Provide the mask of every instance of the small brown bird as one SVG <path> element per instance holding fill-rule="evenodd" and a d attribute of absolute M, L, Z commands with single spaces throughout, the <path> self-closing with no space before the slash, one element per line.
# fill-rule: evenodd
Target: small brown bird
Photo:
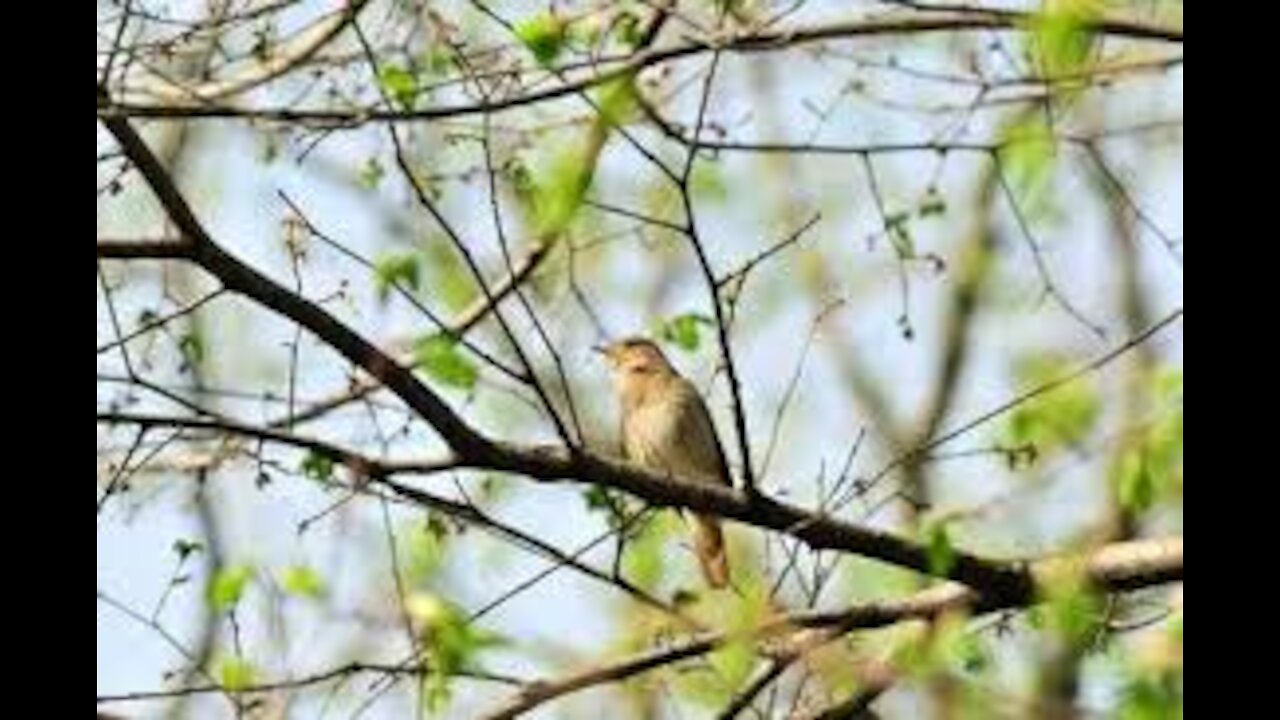
<path fill-rule="evenodd" d="M 653 471 L 707 483 L 732 485 L 723 453 L 709 412 L 693 384 L 681 376 L 654 342 L 641 338 L 630 338 L 596 348 L 606 356 L 613 370 L 616 390 L 622 407 L 621 439 L 626 458 Z M 721 526 L 717 518 L 694 514 L 694 547 L 707 583 L 714 588 L 724 588 L 729 582 L 729 570 Z"/>

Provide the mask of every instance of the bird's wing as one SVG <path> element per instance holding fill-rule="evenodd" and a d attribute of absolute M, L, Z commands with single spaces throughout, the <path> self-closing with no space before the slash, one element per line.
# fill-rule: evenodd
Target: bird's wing
<path fill-rule="evenodd" d="M 693 384 L 683 378 L 679 381 L 684 385 L 680 397 L 684 406 L 678 414 L 677 437 L 682 438 L 681 446 L 687 455 L 687 460 L 700 474 L 712 476 L 722 484 L 732 487 L 732 482 L 723 450 L 718 438 L 710 412 Z"/>

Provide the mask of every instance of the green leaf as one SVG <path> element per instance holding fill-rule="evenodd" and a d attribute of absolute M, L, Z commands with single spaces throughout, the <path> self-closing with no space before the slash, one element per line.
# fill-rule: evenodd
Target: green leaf
<path fill-rule="evenodd" d="M 456 340 L 449 335 L 438 333 L 424 337 L 416 342 L 414 350 L 415 365 L 424 370 L 429 377 L 444 385 L 469 390 L 475 386 L 478 376 L 477 368 L 458 349 Z"/>
<path fill-rule="evenodd" d="M 329 481 L 333 476 L 334 462 L 330 457 L 318 453 L 312 450 L 305 455 L 300 464 L 300 470 L 305 477 L 321 481 Z"/>
<path fill-rule="evenodd" d="M 1183 392 L 1183 369 L 1174 367 L 1166 367 L 1156 373 L 1153 383 L 1156 396 L 1164 402 L 1173 402 L 1179 399 Z"/>
<path fill-rule="evenodd" d="M 606 490 L 602 487 L 593 485 L 585 490 L 583 494 L 584 499 L 589 510 L 607 510 L 611 508 L 611 503 Z"/>
<path fill-rule="evenodd" d="M 706 315 L 691 313 L 686 313 L 667 320 L 660 325 L 657 331 L 658 336 L 663 340 L 672 343 L 686 351 L 694 351 L 699 347 L 701 339 L 700 327 L 705 326 L 714 327 L 716 322 Z"/>
<path fill-rule="evenodd" d="M 1096 35 L 1092 24 L 1101 16 L 1102 4 L 1097 0 L 1048 0 L 1044 5 L 1044 9 L 1032 17 L 1030 40 L 1033 52 L 1043 76 L 1056 79 L 1066 75 L 1076 74 L 1083 70 L 1092 53 Z"/>
<path fill-rule="evenodd" d="M 606 27 L 600 14 L 592 14 L 575 20 L 566 26 L 566 41 L 573 47 L 588 52 L 598 44 Z"/>
<path fill-rule="evenodd" d="M 432 671 L 424 681 L 424 701 L 432 712 L 439 711 L 451 696 L 450 679 L 460 672 L 473 668 L 476 656 L 483 650 L 506 644 L 506 640 L 497 634 L 477 628 L 468 623 L 465 613 L 444 597 L 428 593 L 416 593 L 405 599 L 405 609 L 421 629 L 426 664 Z"/>
<path fill-rule="evenodd" d="M 1009 186 L 1021 212 L 1033 220 L 1051 216 L 1054 210 L 1051 186 L 1057 160 L 1057 144 L 1051 130 L 1039 114 L 1025 113 L 1003 129 L 1001 146 L 998 152 L 1001 171 L 1005 173 Z"/>
<path fill-rule="evenodd" d="M 478 295 L 477 287 L 465 265 L 454 248 L 445 238 L 432 236 L 423 245 L 424 264 L 427 274 L 427 283 L 434 295 L 438 295 L 448 309 L 457 313 L 471 305 Z"/>
<path fill-rule="evenodd" d="M 757 662 L 753 631 L 767 621 L 771 609 L 770 596 L 771 585 L 766 583 L 759 572 L 751 570 L 749 566 L 742 566 L 735 573 L 734 582 L 736 593 L 706 593 L 696 615 L 709 625 L 723 631 L 728 637 L 728 642 L 709 655 L 707 665 L 678 675 L 677 686 L 680 693 L 694 703 L 709 707 L 721 707 L 745 684 Z"/>
<path fill-rule="evenodd" d="M 217 675 L 223 688 L 230 692 L 239 692 L 253 686 L 256 682 L 257 672 L 253 665 L 242 658 L 236 657 L 224 657 L 218 663 Z"/>
<path fill-rule="evenodd" d="M 1179 677 L 1180 673 L 1172 672 L 1143 674 L 1131 680 L 1126 687 L 1117 717 L 1121 720 L 1181 720 L 1183 716 L 1183 694 Z"/>
<path fill-rule="evenodd" d="M 605 489 L 599 486 L 592 486 L 583 491 L 583 497 L 589 511 L 605 513 L 609 527 L 616 528 L 622 525 L 626 505 L 623 499 L 615 496 Z"/>
<path fill-rule="evenodd" d="M 707 657 L 712 672 L 693 673 L 683 685 L 682 689 L 694 702 L 713 707 L 722 707 L 729 698 L 745 684 L 756 664 L 755 644 L 751 632 L 765 622 L 770 608 L 770 587 L 763 582 L 759 573 L 743 572 L 747 568 L 742 568 L 735 576 L 735 587 L 741 593 L 707 598 L 710 623 L 729 635 L 729 641 Z"/>
<path fill-rule="evenodd" d="M 700 162 L 695 165 L 690 178 L 690 188 L 696 197 L 705 201 L 721 203 L 728 199 L 729 195 L 722 167 L 718 163 L 706 162 Z"/>
<path fill-rule="evenodd" d="M 205 348 L 202 336 L 193 332 L 182 335 L 179 340 L 179 349 L 184 361 L 186 367 L 194 367 L 199 366 L 205 356 Z"/>
<path fill-rule="evenodd" d="M 990 665 L 991 657 L 979 634 L 972 631 L 963 615 L 949 614 L 935 624 L 928 650 L 930 663 L 934 669 L 968 673 L 978 673 Z"/>
<path fill-rule="evenodd" d="M 415 252 L 387 254 L 381 257 L 375 262 L 375 288 L 379 302 L 385 302 L 391 289 L 398 285 L 407 286 L 415 290 L 419 287 L 420 278 L 419 257 Z"/>
<path fill-rule="evenodd" d="M 623 126 L 635 116 L 639 108 L 635 92 L 635 73 L 628 73 L 602 84 L 596 94 L 596 103 L 603 120 L 611 127 Z"/>
<path fill-rule="evenodd" d="M 408 70 L 393 64 L 383 64 L 378 71 L 378 82 L 383 91 L 397 104 L 404 110 L 409 110 L 413 108 L 418 94 L 418 82 L 416 76 Z"/>
<path fill-rule="evenodd" d="M 1147 510 L 1154 504 L 1156 492 L 1155 481 L 1147 462 L 1147 453 L 1141 448 L 1127 450 L 1122 457 L 1117 475 L 1117 496 L 1122 506 L 1132 512 L 1141 512 Z"/>
<path fill-rule="evenodd" d="M 944 521 L 927 524 L 925 532 L 927 543 L 926 550 L 929 570 L 930 574 L 943 577 L 948 576 L 954 567 L 956 559 L 956 553 Z"/>
<path fill-rule="evenodd" d="M 373 189 L 377 187 L 385 175 L 385 171 L 377 158 L 370 156 L 361 167 L 358 178 L 360 184 L 367 189 Z"/>
<path fill-rule="evenodd" d="M 552 160 L 546 172 L 534 185 L 533 202 L 535 217 L 536 234 L 541 237 L 554 236 L 563 231 L 573 219 L 582 204 L 591 181 L 592 167 L 577 146 L 568 146 L 561 149 Z"/>
<path fill-rule="evenodd" d="M 443 43 L 436 43 L 431 46 L 423 56 L 422 65 L 429 74 L 440 75 L 447 73 L 456 63 L 454 51 L 451 47 Z"/>
<path fill-rule="evenodd" d="M 622 569 L 625 577 L 639 587 L 652 591 L 660 584 L 665 574 L 667 553 L 666 548 L 667 541 L 674 532 L 675 516 L 669 512 L 661 512 L 641 522 L 630 542 L 626 544 L 622 564 Z"/>
<path fill-rule="evenodd" d="M 1182 402 L 1182 371 L 1174 369 L 1155 373 L 1150 388 L 1158 406 L 1156 418 L 1135 434 L 1113 467 L 1111 473 L 1117 499 L 1124 508 L 1135 513 L 1146 511 L 1167 498 L 1177 496 L 1183 484 L 1184 416 Z"/>
<path fill-rule="evenodd" d="M 1011 412 L 1006 423 L 1002 445 L 1008 447 L 1034 447 L 1034 457 L 1038 459 L 1064 446 L 1076 445 L 1083 441 L 1092 430 L 1101 412 L 1101 401 L 1091 380 L 1083 378 L 1058 387 L 1019 406 Z M 1037 387 L 1064 376 L 1073 367 L 1066 357 L 1050 354 L 1028 356 L 1020 360 L 1014 373 L 1021 387 Z"/>
<path fill-rule="evenodd" d="M 306 598 L 317 599 L 323 598 L 326 593 L 326 586 L 321 576 L 309 566 L 295 565 L 286 568 L 281 577 L 281 583 L 287 593 Z"/>
<path fill-rule="evenodd" d="M 243 563 L 224 566 L 218 569 L 210 586 L 209 597 L 215 612 L 222 612 L 235 606 L 241 598 L 248 581 L 252 578 L 254 571 L 252 566 Z"/>
<path fill-rule="evenodd" d="M 566 24 L 563 20 L 548 12 L 544 11 L 530 19 L 518 24 L 515 29 L 516 36 L 533 55 L 537 62 L 544 67 L 552 64 L 564 47 L 566 40 Z"/>
<path fill-rule="evenodd" d="M 402 533 L 406 574 L 412 584 L 421 585 L 430 581 L 443 565 L 445 560 L 449 542 L 449 528 L 436 514 L 429 514 L 424 522 L 416 522 Z"/>
<path fill-rule="evenodd" d="M 709 655 L 708 660 L 719 676 L 726 693 L 734 693 L 746 682 L 756 662 L 753 644 L 748 638 L 744 637 L 729 642 L 721 648 Z"/>
<path fill-rule="evenodd" d="M 1097 637 L 1100 625 L 1104 620 L 1102 599 L 1087 584 L 1077 569 L 1070 569 L 1060 576 L 1047 578 L 1041 588 L 1046 599 L 1044 620 L 1047 627 L 1055 632 L 1071 646 L 1080 648 L 1087 647 Z"/>
<path fill-rule="evenodd" d="M 615 30 L 620 43 L 629 48 L 636 48 L 642 39 L 640 17 L 630 10 L 624 10 L 615 23 Z"/>
<path fill-rule="evenodd" d="M 917 576 L 915 572 L 890 564 L 855 556 L 849 555 L 841 558 L 840 590 L 845 598 L 852 602 L 863 602 L 883 600 L 909 594 L 918 588 Z"/>

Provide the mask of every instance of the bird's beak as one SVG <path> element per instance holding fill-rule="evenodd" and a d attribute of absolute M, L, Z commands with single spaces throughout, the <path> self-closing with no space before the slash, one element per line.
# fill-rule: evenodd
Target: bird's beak
<path fill-rule="evenodd" d="M 608 345 L 604 344 L 599 344 L 601 345 L 596 345 L 591 348 L 593 351 L 606 357 L 608 357 L 611 355 L 610 350 Z"/>

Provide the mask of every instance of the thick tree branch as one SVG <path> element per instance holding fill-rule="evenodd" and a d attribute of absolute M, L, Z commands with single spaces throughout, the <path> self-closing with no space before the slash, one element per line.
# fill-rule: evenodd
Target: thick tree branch
<path fill-rule="evenodd" d="M 1030 606 L 1036 602 L 1036 593 L 1031 589 L 1019 597 L 994 598 L 980 595 L 961 585 L 946 583 L 906 598 L 859 605 L 838 612 L 808 612 L 784 616 L 758 627 L 752 635 L 758 641 L 787 636 L 808 646 L 815 641 L 812 631 L 819 631 L 818 641 L 828 641 L 854 630 L 882 627 L 907 620 L 928 620 L 949 612 L 968 611 L 976 614 Z M 1034 563 L 1034 574 L 1051 575 L 1062 571 L 1064 566 L 1078 567 L 1098 589 L 1108 592 L 1127 591 L 1181 580 L 1183 573 L 1183 541 L 1180 536 L 1162 539 L 1119 543 L 1107 546 L 1090 555 L 1047 559 Z M 553 699 L 593 686 L 619 681 L 647 671 L 705 654 L 738 637 L 722 633 L 711 633 L 679 645 L 645 652 L 608 665 L 597 667 L 556 680 L 530 684 L 509 703 L 485 716 L 486 720 L 503 720 L 515 717 Z"/>
<path fill-rule="evenodd" d="M 510 472 L 541 481 L 569 480 L 597 484 L 631 493 L 656 505 L 685 507 L 789 534 L 816 549 L 832 549 L 860 554 L 928 574 L 937 573 L 923 545 L 889 533 L 861 527 L 761 496 L 749 496 L 723 488 L 661 476 L 603 457 L 556 448 L 520 447 L 487 438 L 472 428 L 414 374 L 324 310 L 233 257 L 211 239 L 161 165 L 125 119 L 117 117 L 101 120 L 120 143 L 123 152 L 141 173 L 180 232 L 192 243 L 191 260 L 220 280 L 227 287 L 296 322 L 383 383 L 439 434 L 454 455 L 446 461 L 457 466 Z M 968 584 L 993 597 L 1020 597 L 1032 588 L 1031 578 L 1019 564 L 986 559 L 960 552 L 946 577 Z"/>
<path fill-rule="evenodd" d="M 292 292 L 229 254 L 211 239 L 174 184 L 171 177 L 129 123 L 121 118 L 107 118 L 102 121 L 119 143 L 123 152 L 141 173 L 170 218 L 191 244 L 191 260 L 218 279 L 229 289 L 243 294 L 308 329 L 348 359 L 382 381 L 434 428 L 453 451 L 465 457 L 482 455 L 491 442 L 469 428 L 437 394 L 418 381 L 411 372 L 315 304 Z"/>
<path fill-rule="evenodd" d="M 133 260 L 140 259 L 190 259 L 192 255 L 192 249 L 190 245 L 181 241 L 148 240 L 123 242 L 115 241 L 99 241 L 96 245 L 97 259 L 108 259 Z"/>

